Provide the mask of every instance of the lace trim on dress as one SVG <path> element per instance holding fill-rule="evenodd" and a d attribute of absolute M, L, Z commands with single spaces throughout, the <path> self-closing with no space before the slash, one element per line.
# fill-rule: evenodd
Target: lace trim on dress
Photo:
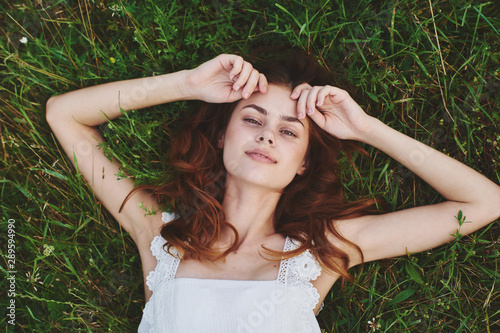
<path fill-rule="evenodd" d="M 174 213 L 162 212 L 162 216 L 161 219 L 164 223 L 168 223 L 175 219 L 176 217 L 176 215 Z"/>
<path fill-rule="evenodd" d="M 171 255 L 165 251 L 164 247 L 166 240 L 160 236 L 155 236 L 151 244 L 150 249 L 153 255 L 157 260 L 157 264 L 154 270 L 150 272 L 146 278 L 146 284 L 153 293 L 146 305 L 143 311 L 144 318 L 150 325 L 149 333 L 163 331 L 166 327 L 168 332 L 173 331 L 173 323 L 166 318 L 173 318 L 172 292 L 173 284 L 168 282 L 174 279 L 180 260 L 178 251 L 174 248 L 170 248 Z M 173 213 L 162 212 L 161 220 L 165 223 L 172 221 L 176 217 Z M 163 311 L 172 311 L 171 316 L 166 316 Z M 159 288 L 160 285 L 166 283 L 165 288 Z M 160 273 L 167 272 L 161 275 Z"/>
<path fill-rule="evenodd" d="M 319 300 L 320 295 L 316 289 L 310 281 L 316 279 L 321 273 L 321 267 L 308 249 L 299 255 L 282 261 L 278 275 L 278 295 L 288 301 L 283 303 L 281 313 L 277 318 L 282 321 L 277 323 L 277 331 L 288 332 L 294 331 L 307 333 L 312 331 L 311 323 L 308 323 L 307 316 L 308 312 L 313 311 Z M 285 243 L 284 251 L 287 252 L 295 249 L 300 246 L 287 237 Z M 299 323 L 300 327 L 296 327 L 297 323 L 286 322 L 284 318 L 293 318 L 294 313 L 300 313 L 301 319 Z M 288 298 L 289 293 L 294 296 Z"/>
<path fill-rule="evenodd" d="M 172 295 L 173 283 L 168 283 L 174 279 L 180 260 L 178 257 L 178 253 L 174 247 L 170 249 L 171 255 L 165 251 L 163 246 L 167 241 L 160 236 L 156 236 L 153 240 L 150 247 L 152 254 L 157 258 L 157 265 L 155 269 L 149 273 L 146 279 L 146 284 L 153 293 L 143 311 L 144 318 L 150 325 L 150 333 L 162 331 L 167 327 L 167 332 L 173 331 L 173 323 L 166 318 L 173 318 L 174 314 L 173 312 Z M 166 316 L 164 311 L 171 311 L 171 316 Z M 164 288 L 160 288 L 161 284 L 165 284 Z M 157 272 L 166 272 L 161 275 Z"/>
<path fill-rule="evenodd" d="M 150 290 L 154 292 L 157 281 L 157 273 L 161 261 L 165 260 L 165 258 L 169 257 L 167 252 L 165 251 L 163 246 L 167 242 L 160 236 L 155 236 L 151 244 L 150 249 L 153 255 L 157 260 L 158 263 L 156 268 L 149 273 L 146 279 L 146 284 Z M 167 223 L 175 219 L 175 214 L 172 213 L 162 212 L 161 220 L 165 223 Z M 178 254 L 173 247 L 171 250 L 172 254 Z M 174 274 L 175 277 L 175 271 Z"/>

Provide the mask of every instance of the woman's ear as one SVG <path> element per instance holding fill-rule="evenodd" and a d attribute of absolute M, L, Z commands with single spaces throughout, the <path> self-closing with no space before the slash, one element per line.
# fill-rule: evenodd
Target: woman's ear
<path fill-rule="evenodd" d="M 224 146 L 224 142 L 225 134 L 222 130 L 219 134 L 217 144 L 217 148 L 222 149 Z"/>
<path fill-rule="evenodd" d="M 308 158 L 304 158 L 303 162 L 301 166 L 297 171 L 297 175 L 301 176 L 306 171 L 308 167 L 309 161 L 308 163 Z"/>

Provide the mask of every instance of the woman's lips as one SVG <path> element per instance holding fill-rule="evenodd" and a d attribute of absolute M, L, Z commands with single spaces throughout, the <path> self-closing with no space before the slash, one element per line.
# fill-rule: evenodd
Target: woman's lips
<path fill-rule="evenodd" d="M 269 164 L 274 164 L 278 162 L 268 153 L 264 151 L 260 150 L 250 150 L 252 151 L 247 151 L 246 154 L 251 158 L 256 161 Z"/>

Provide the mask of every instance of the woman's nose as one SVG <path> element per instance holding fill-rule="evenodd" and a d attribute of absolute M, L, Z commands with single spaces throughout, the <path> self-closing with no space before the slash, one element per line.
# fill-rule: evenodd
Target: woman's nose
<path fill-rule="evenodd" d="M 263 142 L 268 143 L 271 145 L 275 142 L 273 134 L 270 131 L 266 130 L 257 135 L 256 140 L 259 142 Z"/>

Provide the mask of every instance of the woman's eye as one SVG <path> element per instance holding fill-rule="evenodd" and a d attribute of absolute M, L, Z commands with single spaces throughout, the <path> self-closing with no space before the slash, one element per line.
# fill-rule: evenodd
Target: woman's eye
<path fill-rule="evenodd" d="M 244 121 L 252 124 L 259 125 L 260 125 L 260 122 L 258 120 L 251 118 L 245 118 Z"/>
<path fill-rule="evenodd" d="M 297 137 L 297 135 L 293 132 L 289 130 L 283 130 L 280 132 L 288 136 Z"/>

